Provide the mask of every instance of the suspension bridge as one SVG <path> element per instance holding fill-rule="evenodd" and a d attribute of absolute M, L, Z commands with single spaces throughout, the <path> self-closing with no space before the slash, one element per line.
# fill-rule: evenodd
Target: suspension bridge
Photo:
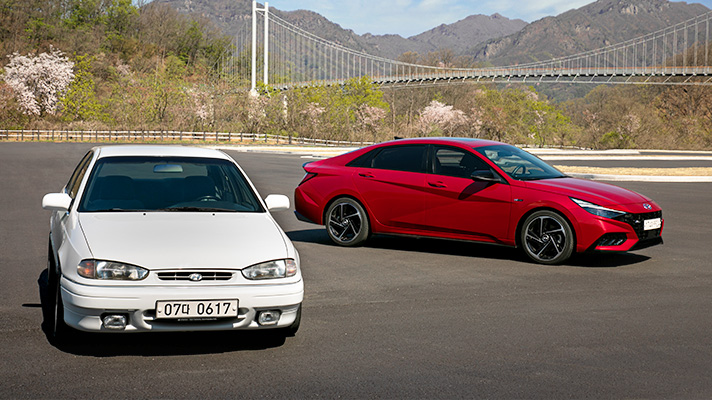
<path fill-rule="evenodd" d="M 232 52 L 223 56 L 219 63 L 219 75 L 237 85 L 249 86 L 253 92 L 261 84 L 285 91 L 297 87 L 324 85 L 341 85 L 350 79 L 366 77 L 375 84 L 393 86 L 437 85 L 472 81 L 481 82 L 618 84 L 693 85 L 712 85 L 712 60 L 710 34 L 712 11 L 643 36 L 597 49 L 544 61 L 515 65 L 480 68 L 457 68 L 446 66 L 432 66 L 413 64 L 371 55 L 322 38 L 283 19 L 271 12 L 267 1 L 261 9 L 254 0 L 250 24 L 245 24 L 235 38 Z"/>

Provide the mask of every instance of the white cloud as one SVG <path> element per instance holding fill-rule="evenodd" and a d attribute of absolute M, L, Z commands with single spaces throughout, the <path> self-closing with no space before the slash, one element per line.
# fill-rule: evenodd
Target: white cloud
<path fill-rule="evenodd" d="M 416 6 L 420 10 L 434 10 L 441 9 L 454 5 L 452 4 L 457 4 L 457 1 L 451 0 L 423 0 Z"/>

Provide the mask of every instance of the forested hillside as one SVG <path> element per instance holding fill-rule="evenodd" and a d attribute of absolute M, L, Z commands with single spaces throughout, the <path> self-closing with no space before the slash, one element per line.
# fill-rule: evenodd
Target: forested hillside
<path fill-rule="evenodd" d="M 230 41 L 208 21 L 195 16 L 180 14 L 167 5 L 154 2 L 142 5 L 128 0 L 0 0 L 0 129 L 105 129 L 215 131 L 270 133 L 339 140 L 386 140 L 396 136 L 453 135 L 496 139 L 519 144 L 605 148 L 651 148 L 712 149 L 712 88 L 701 86 L 600 86 L 584 97 L 564 102 L 552 101 L 532 87 L 512 85 L 504 87 L 468 84 L 424 88 L 392 89 L 375 87 L 367 77 L 353 80 L 343 87 L 313 87 L 279 93 L 263 87 L 259 97 L 250 96 L 240 83 L 217 79 L 218 57 L 229 49 Z M 432 54 L 417 55 L 423 63 L 452 63 L 452 53 L 443 50 Z"/>

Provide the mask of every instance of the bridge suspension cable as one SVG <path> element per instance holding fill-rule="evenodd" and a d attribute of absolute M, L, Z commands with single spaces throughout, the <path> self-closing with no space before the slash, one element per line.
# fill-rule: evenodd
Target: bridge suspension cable
<path fill-rule="evenodd" d="M 493 82 L 555 83 L 659 84 L 672 85 L 712 85 L 712 42 L 710 42 L 712 11 L 643 36 L 597 49 L 542 61 L 514 65 L 479 68 L 457 68 L 446 65 L 431 66 L 404 62 L 371 55 L 343 44 L 327 40 L 287 21 L 270 11 L 267 2 L 264 8 L 258 8 L 254 0 L 251 22 L 244 21 L 235 38 L 232 54 L 224 55 L 219 65 L 220 75 L 235 85 L 245 86 L 249 83 L 254 91 L 260 75 L 262 84 L 281 89 L 314 85 L 340 85 L 351 79 L 365 77 L 374 83 L 393 86 L 436 84 L 470 81 Z"/>

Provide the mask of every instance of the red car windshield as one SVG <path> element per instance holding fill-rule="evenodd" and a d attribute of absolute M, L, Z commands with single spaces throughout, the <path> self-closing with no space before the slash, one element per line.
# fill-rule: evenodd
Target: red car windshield
<path fill-rule="evenodd" d="M 478 147 L 474 149 L 498 166 L 501 169 L 510 177 L 517 180 L 533 180 L 563 178 L 565 175 L 539 158 L 523 150 L 513 146 L 507 145 L 495 145 L 491 146 Z"/>

